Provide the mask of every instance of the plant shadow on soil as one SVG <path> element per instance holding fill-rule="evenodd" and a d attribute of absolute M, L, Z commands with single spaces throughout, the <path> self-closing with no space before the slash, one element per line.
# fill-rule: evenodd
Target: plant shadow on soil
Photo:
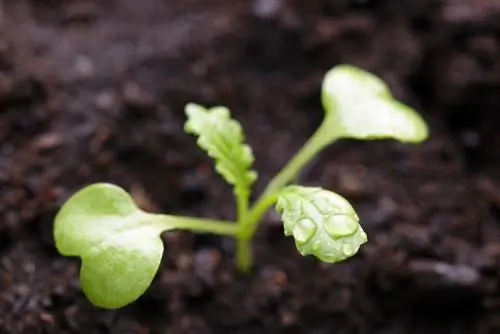
<path fill-rule="evenodd" d="M 1 2 L 0 50 L 0 334 L 43 333 L 200 333 L 385 333 L 495 333 L 500 330 L 498 277 L 500 260 L 500 156 L 497 147 L 500 100 L 500 6 L 491 1 L 466 1 L 400 0 L 342 1 L 259 0 L 161 1 L 20 0 Z M 233 241 L 213 236 L 172 233 L 164 236 L 166 250 L 160 272 L 148 292 L 135 303 L 119 311 L 98 310 L 89 304 L 78 287 L 78 261 L 58 256 L 51 237 L 52 219 L 61 203 L 76 189 L 95 181 L 114 182 L 130 190 L 142 207 L 150 210 L 231 219 L 234 212 L 231 191 L 213 171 L 211 163 L 196 146 L 193 138 L 182 132 L 185 102 L 228 105 L 244 128 L 255 153 L 260 177 L 255 189 L 261 189 L 314 130 L 323 116 L 318 94 L 324 71 L 339 63 L 358 65 L 386 79 L 397 97 L 422 111 L 431 126 L 431 139 L 417 146 L 381 141 L 366 143 L 344 140 L 327 149 L 301 177 L 303 183 L 335 190 L 353 202 L 371 239 L 356 257 L 338 265 L 327 265 L 297 254 L 292 240 L 283 236 L 278 216 L 269 212 L 254 242 L 256 266 L 250 275 L 240 275 L 233 267 Z"/>

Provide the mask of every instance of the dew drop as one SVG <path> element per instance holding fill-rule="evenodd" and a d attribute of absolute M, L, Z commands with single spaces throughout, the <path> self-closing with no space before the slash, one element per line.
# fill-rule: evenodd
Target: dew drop
<path fill-rule="evenodd" d="M 317 240 L 318 241 L 313 242 L 312 247 L 311 247 L 314 252 L 319 252 L 321 249 L 321 241 Z"/>
<path fill-rule="evenodd" d="M 293 221 L 297 219 L 298 217 L 299 212 L 294 210 L 290 210 L 288 214 L 288 218 Z"/>
<path fill-rule="evenodd" d="M 342 244 L 342 253 L 347 257 L 351 257 L 355 252 L 355 248 L 348 244 L 344 244 L 343 246 Z"/>
<path fill-rule="evenodd" d="M 297 247 L 297 248 L 299 252 L 302 256 L 304 256 L 308 254 L 307 251 L 308 250 L 302 247 L 298 246 Z"/>
<path fill-rule="evenodd" d="M 295 239 L 298 243 L 304 243 L 308 241 L 312 238 L 316 231 L 316 226 L 312 220 L 308 219 L 303 219 L 299 221 L 298 221 L 293 228 L 293 235 Z"/>
<path fill-rule="evenodd" d="M 333 215 L 327 219 L 326 218 L 325 224 L 325 228 L 327 233 L 332 237 L 336 239 L 353 235 L 355 233 L 356 233 L 359 227 L 358 221 L 354 217 L 347 215 Z"/>

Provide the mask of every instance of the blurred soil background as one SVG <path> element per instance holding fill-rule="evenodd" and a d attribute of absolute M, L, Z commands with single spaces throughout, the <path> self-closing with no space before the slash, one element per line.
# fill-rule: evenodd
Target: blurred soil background
<path fill-rule="evenodd" d="M 0 334 L 185 334 L 322 333 L 438 334 L 500 333 L 500 2 L 496 0 L 99 0 L 2 0 L 0 8 Z M 148 293 L 135 303 L 116 312 L 98 309 L 89 304 L 78 287 L 78 260 L 60 257 L 54 247 L 51 232 L 54 214 L 68 196 L 91 181 L 112 181 L 130 190 L 142 207 L 156 211 L 231 219 L 234 211 L 231 190 L 213 171 L 211 162 L 196 146 L 194 138 L 183 133 L 185 102 L 227 105 L 241 122 L 255 152 L 260 178 L 256 188 L 259 192 L 321 122 L 320 85 L 325 71 L 340 63 L 354 64 L 375 73 L 388 82 L 397 97 L 421 111 L 431 127 L 432 137 L 422 145 L 404 145 L 390 141 L 369 142 L 343 141 L 327 149 L 302 176 L 302 183 L 333 189 L 353 201 L 371 240 L 354 259 L 335 265 L 321 264 L 313 258 L 299 256 L 290 238 L 284 238 L 278 215 L 269 212 L 255 240 L 256 269 L 249 275 L 238 274 L 233 266 L 234 243 L 227 238 L 176 232 L 164 236 L 166 251 L 161 269 Z"/>

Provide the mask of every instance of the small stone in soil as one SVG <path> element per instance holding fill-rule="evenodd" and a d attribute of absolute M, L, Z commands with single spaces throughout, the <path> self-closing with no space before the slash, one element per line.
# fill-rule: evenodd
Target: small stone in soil
<path fill-rule="evenodd" d="M 480 283 L 481 276 L 477 270 L 467 265 L 459 264 L 451 264 L 437 261 L 421 260 L 412 260 L 409 265 L 409 270 L 413 273 L 416 280 L 420 285 L 425 286 L 431 289 L 440 288 L 467 287 L 475 287 Z"/>

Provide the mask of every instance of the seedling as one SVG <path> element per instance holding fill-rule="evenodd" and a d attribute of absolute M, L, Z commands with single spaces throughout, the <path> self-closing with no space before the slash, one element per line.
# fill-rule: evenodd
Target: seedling
<path fill-rule="evenodd" d="M 74 194 L 63 206 L 55 218 L 54 234 L 57 251 L 66 256 L 79 256 L 82 261 L 80 277 L 83 290 L 91 302 L 98 306 L 111 309 L 125 306 L 140 297 L 150 285 L 158 270 L 164 249 L 160 234 L 174 230 L 187 230 L 195 232 L 205 232 L 234 237 L 236 241 L 236 265 L 244 273 L 252 268 L 251 240 L 265 212 L 275 203 L 284 223 L 284 235 L 293 237 L 298 251 L 303 255 L 314 255 L 323 262 L 333 263 L 345 260 L 357 253 L 361 245 L 367 242 L 367 237 L 352 206 L 340 195 L 324 189 L 290 184 L 306 164 L 324 148 L 339 139 L 348 138 L 361 140 L 392 139 L 407 143 L 420 143 L 428 137 L 428 130 L 424 120 L 411 108 L 395 100 L 386 84 L 376 76 L 353 66 L 341 65 L 330 70 L 325 76 L 322 88 L 322 101 L 325 111 L 324 120 L 317 130 L 299 151 L 271 181 L 253 205 L 248 204 L 252 186 L 258 175 L 251 168 L 254 158 L 251 148 L 245 144 L 242 128 L 225 107 L 206 108 L 192 103 L 186 106 L 187 121 L 184 130 L 196 136 L 198 145 L 215 160 L 215 169 L 234 189 L 236 208 L 236 218 L 234 222 L 151 213 L 141 210 L 125 190 L 115 185 L 104 183 L 91 184 Z"/>

